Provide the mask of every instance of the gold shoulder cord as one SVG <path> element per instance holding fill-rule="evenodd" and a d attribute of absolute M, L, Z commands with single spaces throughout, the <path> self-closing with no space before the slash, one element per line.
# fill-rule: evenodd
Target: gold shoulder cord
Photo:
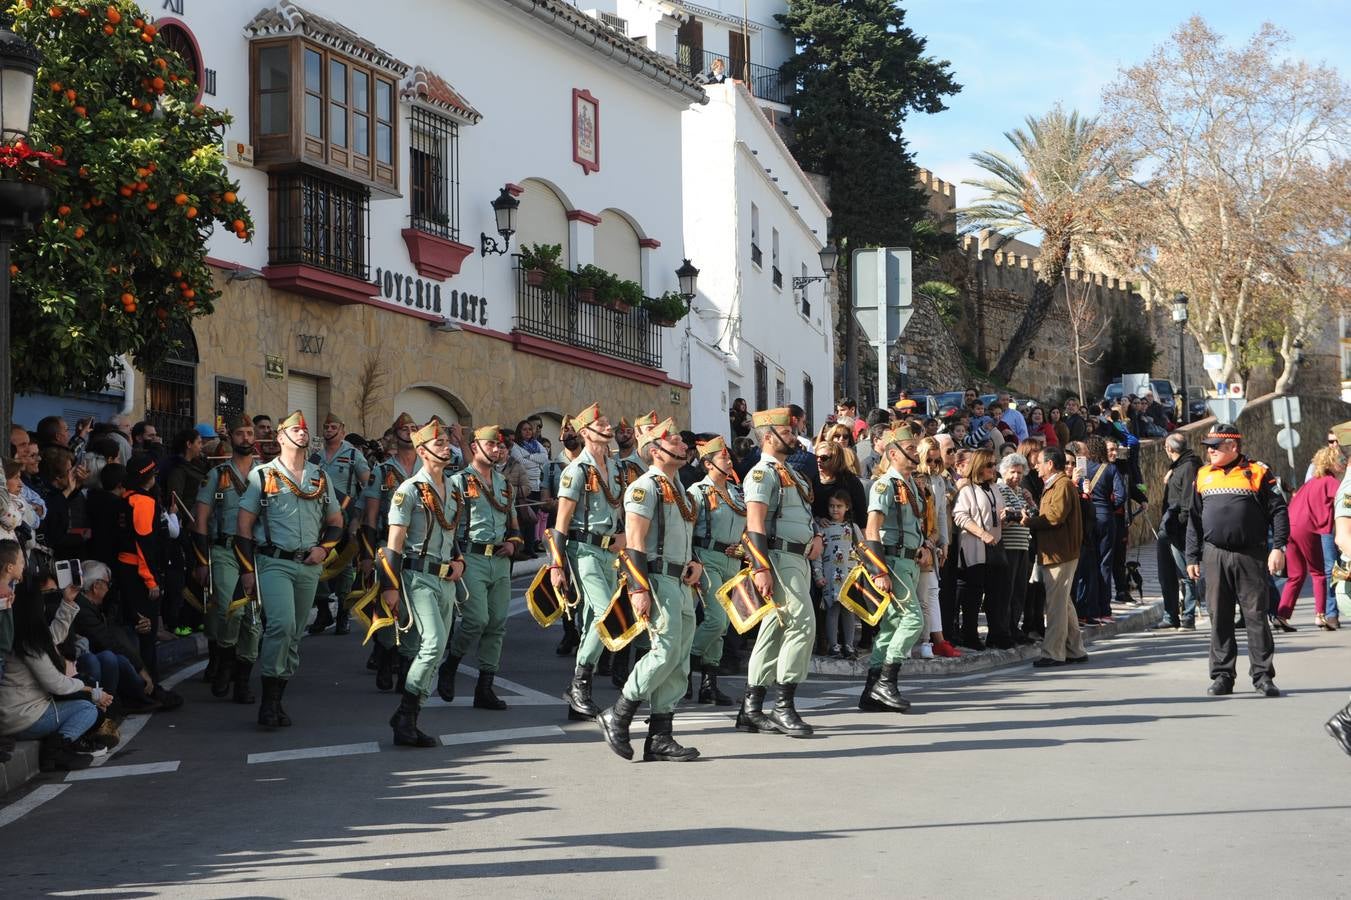
<path fill-rule="evenodd" d="M 324 494 L 327 483 L 325 474 L 320 470 L 318 484 L 314 491 L 308 492 L 303 490 L 284 473 L 274 468 L 268 473 L 283 484 L 291 493 L 304 500 L 315 500 Z"/>
<path fill-rule="evenodd" d="M 511 507 L 511 498 L 509 486 L 505 502 L 499 500 L 493 495 L 491 490 L 485 487 L 475 474 L 471 472 L 465 472 L 468 481 L 466 493 L 468 497 L 473 498 L 483 496 L 495 510 L 501 513 L 508 513 Z"/>
<path fill-rule="evenodd" d="M 800 482 L 784 463 L 774 463 L 780 474 L 780 482 L 781 486 L 791 484 L 795 489 L 805 505 L 811 507 L 814 497 L 813 492 L 809 485 L 805 493 Z"/>
<path fill-rule="evenodd" d="M 439 499 L 431 485 L 420 481 L 417 486 L 424 507 L 431 511 L 438 525 L 445 531 L 454 535 L 458 526 L 464 505 L 457 502 L 457 512 L 453 522 L 448 522 L 445 517 L 443 508 Z"/>

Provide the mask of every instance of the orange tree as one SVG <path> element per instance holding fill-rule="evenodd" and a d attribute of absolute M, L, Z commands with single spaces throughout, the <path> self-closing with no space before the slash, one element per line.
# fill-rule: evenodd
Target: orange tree
<path fill-rule="evenodd" d="M 131 0 L 21 0 L 9 6 L 14 30 L 43 55 L 35 89 L 31 144 L 51 152 L 63 165 L 21 165 L 11 172 L 49 186 L 53 196 L 46 214 L 32 233 L 15 244 L 12 259 L 12 351 L 15 392 L 99 391 L 114 368 L 117 354 L 130 354 L 142 369 L 152 367 L 173 349 L 169 336 L 195 316 L 208 315 L 217 296 L 206 260 L 206 239 L 219 226 L 247 242 L 255 226 L 224 164 L 219 129 L 229 120 L 226 114 L 197 104 L 194 74 L 162 40 L 144 12 Z"/>

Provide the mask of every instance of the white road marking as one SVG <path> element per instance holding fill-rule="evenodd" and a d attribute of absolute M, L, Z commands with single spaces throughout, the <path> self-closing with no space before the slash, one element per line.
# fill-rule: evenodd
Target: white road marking
<path fill-rule="evenodd" d="M 248 754 L 247 764 L 258 764 L 302 759 L 336 757 L 367 754 L 380 752 L 379 743 L 368 742 L 258 753 Z"/>
<path fill-rule="evenodd" d="M 171 690 L 186 679 L 195 675 L 203 671 L 207 664 L 207 660 L 199 660 L 162 680 L 161 685 L 167 690 Z"/>
<path fill-rule="evenodd" d="M 66 790 L 69 786 L 65 784 L 42 785 L 4 808 L 0 808 L 0 827 L 10 824 L 49 800 L 54 798 Z"/>
<path fill-rule="evenodd" d="M 457 734 L 441 735 L 439 739 L 443 746 L 449 746 L 544 737 L 555 737 L 565 734 L 564 730 L 557 726 L 537 726 Z"/>
<path fill-rule="evenodd" d="M 561 697 L 561 689 L 559 695 L 552 695 L 529 688 L 513 681 L 496 676 L 494 685 L 514 694 L 505 698 L 510 705 L 523 706 L 563 706 L 565 702 Z M 423 704 L 424 709 L 432 708 L 463 707 L 472 705 L 472 691 L 459 696 L 451 703 L 447 703 L 438 696 L 429 697 Z M 477 678 L 478 670 L 462 662 L 457 672 Z"/>
<path fill-rule="evenodd" d="M 91 768 L 83 770 L 70 772 L 65 779 L 66 782 L 107 779 L 119 777 L 168 773 L 177 771 L 181 761 L 175 760 L 165 762 L 118 766 L 112 766 L 104 768 Z"/>

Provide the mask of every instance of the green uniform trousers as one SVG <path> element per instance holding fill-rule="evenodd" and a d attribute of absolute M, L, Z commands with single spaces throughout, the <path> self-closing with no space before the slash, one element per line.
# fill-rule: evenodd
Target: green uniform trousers
<path fill-rule="evenodd" d="M 915 561 L 889 555 L 885 559 L 892 576 L 894 598 L 887 606 L 879 623 L 870 658 L 870 669 L 879 667 L 886 663 L 899 662 L 908 658 L 911 651 L 923 635 L 924 627 L 922 607 L 917 588 L 919 570 Z"/>
<path fill-rule="evenodd" d="M 239 609 L 232 615 L 226 616 L 238 580 L 239 570 L 238 562 L 233 549 L 215 545 L 211 549 L 212 609 L 207 621 L 207 629 L 219 646 L 224 648 L 235 647 L 238 658 L 250 662 L 257 660 L 259 649 L 260 627 L 255 604 L 249 604 Z"/>
<path fill-rule="evenodd" d="M 650 651 L 633 666 L 622 691 L 623 696 L 632 701 L 647 700 L 653 714 L 670 713 L 684 696 L 688 686 L 690 668 L 689 657 L 695 631 L 694 599 L 692 590 L 677 578 L 663 575 L 651 575 L 652 608 L 649 612 Z"/>
<path fill-rule="evenodd" d="M 569 542 L 567 550 L 582 596 L 582 618 L 580 632 L 582 636 L 576 659 L 576 666 L 594 666 L 605 649 L 595 625 L 604 615 L 617 587 L 617 573 L 613 565 L 617 558 L 615 554 L 592 545 Z"/>
<path fill-rule="evenodd" d="M 467 594 L 462 600 L 461 615 L 450 641 L 450 655 L 463 659 L 476 644 L 478 648 L 478 669 L 484 674 L 497 672 L 506 628 L 510 594 L 510 560 L 504 557 L 471 556 L 466 556 L 466 568 L 463 580 Z"/>
<path fill-rule="evenodd" d="M 696 559 L 703 564 L 705 574 L 702 582 L 704 618 L 696 629 L 690 655 L 700 658 L 704 665 L 715 666 L 720 663 L 723 651 L 724 639 L 728 624 L 728 617 L 716 595 L 718 589 L 739 572 L 743 565 L 741 559 L 730 557 L 723 552 L 696 547 L 695 552 Z"/>
<path fill-rule="evenodd" d="M 335 594 L 340 604 L 351 591 L 354 585 L 356 572 L 355 562 L 347 567 L 339 574 L 325 582 L 319 582 L 315 600 L 326 602 L 330 593 Z"/>
<path fill-rule="evenodd" d="M 266 622 L 259 655 L 262 663 L 262 675 L 284 679 L 292 678 L 299 667 L 299 645 L 312 605 L 322 567 L 260 555 L 256 557 L 256 579 Z"/>
<path fill-rule="evenodd" d="M 399 646 L 401 655 L 412 654 L 413 661 L 407 677 L 405 690 L 419 695 L 424 701 L 436 686 L 439 666 L 449 638 L 455 610 L 455 584 L 425 573 L 405 570 L 403 574 L 403 602 L 412 618 L 413 627 L 401 637 Z"/>
<path fill-rule="evenodd" d="M 808 673 L 811 653 L 815 639 L 815 617 L 810 598 L 810 564 L 803 555 L 771 550 L 770 555 L 775 577 L 773 599 L 787 624 L 780 624 L 779 615 L 771 613 L 761 620 L 757 639 L 748 664 L 748 684 L 768 687 L 771 683 L 796 684 L 805 681 Z"/>

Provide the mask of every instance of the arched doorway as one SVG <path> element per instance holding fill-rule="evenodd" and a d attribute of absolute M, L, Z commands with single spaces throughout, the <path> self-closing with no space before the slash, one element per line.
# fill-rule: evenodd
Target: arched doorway
<path fill-rule="evenodd" d="M 177 322 L 168 333 L 170 349 L 165 359 L 147 373 L 147 400 L 145 420 L 154 425 L 167 445 L 179 431 L 192 428 L 195 423 L 195 375 L 199 360 L 197 344 L 190 326 Z"/>
<path fill-rule="evenodd" d="M 397 395 L 394 402 L 395 415 L 407 411 L 419 425 L 425 423 L 434 415 L 440 417 L 442 421 L 448 424 L 458 423 L 468 414 L 467 410 L 457 398 L 436 388 L 424 386 L 416 386 L 405 389 Z"/>

